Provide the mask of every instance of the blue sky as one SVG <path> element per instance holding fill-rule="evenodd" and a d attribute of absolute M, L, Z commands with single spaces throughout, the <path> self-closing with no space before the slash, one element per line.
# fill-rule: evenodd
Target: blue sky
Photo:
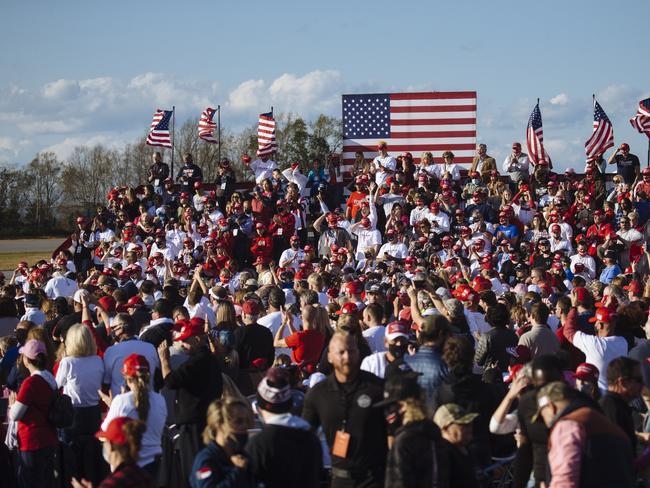
<path fill-rule="evenodd" d="M 4 1 L 0 8 L 0 162 L 27 163 L 38 150 L 51 149 L 65 158 L 75 145 L 100 143 L 117 147 L 144 133 L 155 107 L 176 104 L 178 119 L 195 118 L 208 103 L 223 105 L 222 123 L 236 130 L 255 122 L 256 115 L 273 104 L 279 112 L 295 112 L 308 119 L 321 112 L 339 116 L 341 93 L 440 90 L 476 90 L 478 94 L 478 139 L 488 144 L 490 152 L 500 159 L 505 156 L 512 141 L 524 139 L 526 122 L 537 97 L 541 99 L 547 149 L 558 167 L 583 167 L 583 144 L 591 131 L 591 96 L 593 92 L 614 123 L 616 143 L 627 141 L 644 162 L 647 149 L 646 137 L 632 131 L 627 119 L 634 114 L 639 99 L 650 96 L 650 69 L 646 50 L 650 1 L 563 1 L 530 2 L 514 1 L 398 2 L 357 0 L 317 2 L 134 1 L 93 2 L 71 1 Z"/>

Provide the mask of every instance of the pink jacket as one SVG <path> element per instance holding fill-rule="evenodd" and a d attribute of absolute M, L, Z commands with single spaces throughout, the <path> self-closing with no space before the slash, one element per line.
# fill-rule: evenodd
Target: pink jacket
<path fill-rule="evenodd" d="M 567 488 L 578 487 L 580 483 L 580 476 L 583 453 L 585 449 L 587 436 L 584 426 L 579 422 L 572 420 L 562 420 L 561 418 L 553 428 L 549 439 L 551 448 L 548 454 L 549 465 L 551 472 L 551 483 L 548 488 Z"/>

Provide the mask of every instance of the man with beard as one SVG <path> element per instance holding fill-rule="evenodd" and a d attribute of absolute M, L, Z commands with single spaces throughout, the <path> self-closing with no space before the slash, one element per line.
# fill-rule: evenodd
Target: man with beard
<path fill-rule="evenodd" d="M 303 418 L 309 422 L 314 429 L 322 426 L 332 457 L 332 477 L 331 488 L 356 487 L 378 488 L 384 486 L 384 468 L 386 460 L 386 436 L 385 421 L 381 409 L 372 408 L 373 403 L 379 402 L 383 397 L 383 382 L 373 374 L 360 370 L 359 351 L 355 337 L 347 332 L 340 331 L 335 333 L 330 342 L 328 350 L 328 360 L 332 364 L 334 372 L 323 381 L 312 388 L 306 395 L 303 411 Z"/>

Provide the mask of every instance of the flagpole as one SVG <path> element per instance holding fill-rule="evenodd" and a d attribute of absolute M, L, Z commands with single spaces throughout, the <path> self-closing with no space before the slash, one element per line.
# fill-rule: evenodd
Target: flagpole
<path fill-rule="evenodd" d="M 650 136 L 648 139 L 648 146 L 647 163 L 647 167 L 650 167 Z"/>
<path fill-rule="evenodd" d="M 174 178 L 174 154 L 175 134 L 174 136 L 175 128 L 175 106 L 173 106 L 172 109 L 172 130 L 171 139 L 172 143 L 171 154 L 171 177 Z"/>
<path fill-rule="evenodd" d="M 217 108 L 217 119 L 218 131 L 217 135 L 218 137 L 218 161 L 220 164 L 221 160 L 221 132 L 220 111 L 220 105 L 218 105 Z"/>

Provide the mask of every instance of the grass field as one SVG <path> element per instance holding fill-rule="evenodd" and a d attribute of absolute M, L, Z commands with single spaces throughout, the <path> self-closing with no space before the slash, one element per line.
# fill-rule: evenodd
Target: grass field
<path fill-rule="evenodd" d="M 42 259 L 49 261 L 51 257 L 51 252 L 10 252 L 0 253 L 0 270 L 15 270 L 19 261 L 25 261 L 30 265 Z"/>

